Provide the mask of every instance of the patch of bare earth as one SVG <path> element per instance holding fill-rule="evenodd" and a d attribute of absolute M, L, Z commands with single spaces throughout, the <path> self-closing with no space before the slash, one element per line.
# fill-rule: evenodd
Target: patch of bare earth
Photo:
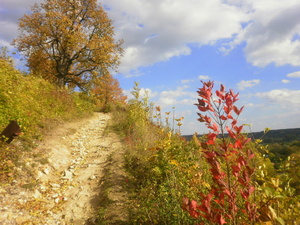
<path fill-rule="evenodd" d="M 110 119 L 108 114 L 96 113 L 93 117 L 75 122 L 62 125 L 58 128 L 51 131 L 44 140 L 34 150 L 39 157 L 24 159 L 24 165 L 16 169 L 21 170 L 31 170 L 33 179 L 25 181 L 21 178 L 14 181 L 8 185 L 0 187 L 0 224 L 6 225 L 13 224 L 41 224 L 50 225 L 54 224 L 69 225 L 73 224 L 78 225 L 85 224 L 89 225 L 96 224 L 127 224 L 126 202 L 127 202 L 126 194 L 123 188 L 126 182 L 126 178 L 123 169 L 123 149 L 120 141 L 115 134 L 108 132 L 104 132 Z"/>

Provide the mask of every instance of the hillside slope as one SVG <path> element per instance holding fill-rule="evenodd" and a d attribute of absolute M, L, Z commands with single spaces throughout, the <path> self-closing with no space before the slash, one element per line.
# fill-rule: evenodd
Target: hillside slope
<path fill-rule="evenodd" d="M 268 131 L 265 135 L 264 131 L 258 132 L 253 132 L 249 134 L 249 137 L 256 139 L 261 139 L 262 137 L 263 142 L 261 143 L 278 143 L 285 142 L 300 141 L 300 128 L 292 128 L 290 129 L 284 129 L 272 130 Z M 191 140 L 193 136 L 194 135 L 183 135 L 183 137 L 187 140 Z M 201 135 L 198 136 L 201 137 Z"/>

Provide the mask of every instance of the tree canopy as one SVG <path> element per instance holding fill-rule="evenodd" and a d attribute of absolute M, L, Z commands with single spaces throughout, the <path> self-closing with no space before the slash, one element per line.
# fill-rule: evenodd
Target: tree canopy
<path fill-rule="evenodd" d="M 94 71 L 103 71 L 116 70 L 119 64 L 119 60 L 123 51 L 121 47 L 122 41 L 114 41 L 114 29 L 111 21 L 108 17 L 102 6 L 97 4 L 97 0 L 46 0 L 42 3 L 33 5 L 31 14 L 26 14 L 21 18 L 19 23 L 20 35 L 15 39 L 13 43 L 21 53 L 22 52 L 27 60 L 27 65 L 33 74 L 37 74 L 61 86 L 69 85 L 71 87 L 78 87 L 85 90 L 93 77 L 100 74 Z"/>
<path fill-rule="evenodd" d="M 119 84 L 118 80 L 113 77 L 110 73 L 106 73 L 99 76 L 97 76 L 94 80 L 92 85 L 91 92 L 92 95 L 95 99 L 97 108 L 98 107 L 104 111 L 108 111 L 112 109 L 114 107 L 125 104 L 127 97 L 123 94 L 122 90 L 119 86 Z"/>

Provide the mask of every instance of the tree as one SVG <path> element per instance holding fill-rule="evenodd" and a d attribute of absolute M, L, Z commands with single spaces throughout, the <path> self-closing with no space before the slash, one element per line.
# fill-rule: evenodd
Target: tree
<path fill-rule="evenodd" d="M 67 0 L 63 1 L 57 0 L 46 0 L 42 3 L 33 5 L 31 14 L 26 14 L 20 19 L 19 26 L 21 33 L 13 42 L 19 51 L 22 52 L 27 60 L 27 65 L 33 74 L 38 74 L 46 79 L 56 83 L 60 86 L 70 85 L 77 86 L 83 90 L 85 90 L 95 71 L 99 70 L 106 71 L 110 69 L 116 70 L 119 64 L 119 60 L 123 51 L 121 47 L 122 41 L 115 42 L 112 22 L 108 17 L 101 5 L 97 5 L 97 0 Z"/>
<path fill-rule="evenodd" d="M 99 76 L 97 76 L 94 80 L 93 79 L 91 92 L 96 101 L 96 105 L 100 108 L 105 111 L 109 111 L 112 105 L 117 105 L 124 104 L 127 98 L 123 93 L 121 88 L 120 88 L 118 80 L 113 77 L 110 73 L 105 73 Z"/>

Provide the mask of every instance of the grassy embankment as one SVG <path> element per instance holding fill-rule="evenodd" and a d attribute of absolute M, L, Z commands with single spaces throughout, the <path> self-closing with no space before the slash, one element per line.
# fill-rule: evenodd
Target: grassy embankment
<path fill-rule="evenodd" d="M 10 144 L 0 143 L 0 183 L 8 183 L 17 177 L 19 173 L 15 169 L 18 164 L 22 163 L 22 158 L 26 155 L 32 157 L 31 151 L 35 146 L 36 140 L 40 140 L 48 129 L 58 126 L 60 122 L 73 120 L 85 116 L 93 111 L 93 104 L 83 94 L 60 89 L 53 85 L 43 79 L 34 76 L 26 75 L 15 69 L 8 59 L 0 58 L 0 129 L 2 131 L 6 127 L 10 120 L 16 120 L 20 126 L 23 134 Z"/>

